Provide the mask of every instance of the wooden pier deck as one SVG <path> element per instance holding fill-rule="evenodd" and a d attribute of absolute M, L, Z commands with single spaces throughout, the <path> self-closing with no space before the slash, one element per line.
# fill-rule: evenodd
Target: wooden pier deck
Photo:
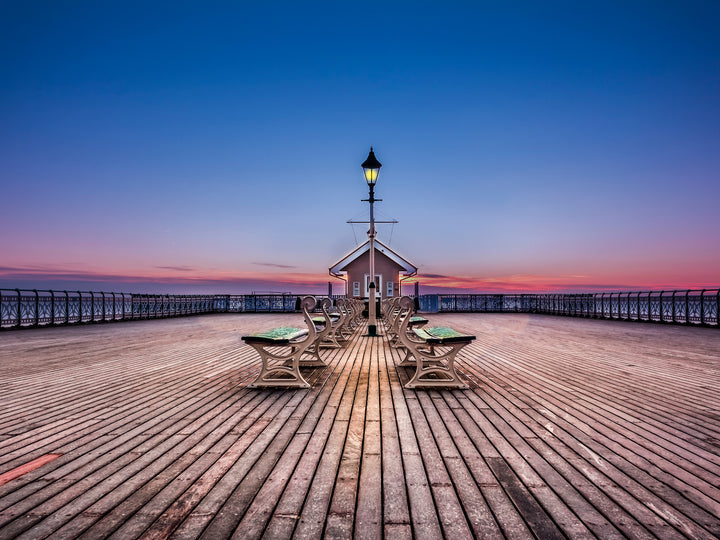
<path fill-rule="evenodd" d="M 432 324 L 451 326 L 479 337 L 460 354 L 459 368 L 470 390 L 405 390 L 402 385 L 411 374 L 384 340 L 357 336 L 346 348 L 326 351 L 329 367 L 305 371 L 312 386 L 309 390 L 247 389 L 260 367 L 256 354 L 239 336 L 278 325 L 301 324 L 299 315 L 218 315 L 0 333 L 0 538 L 352 538 L 592 538 L 716 538 L 720 529 L 720 330 L 518 314 L 431 315 Z"/>

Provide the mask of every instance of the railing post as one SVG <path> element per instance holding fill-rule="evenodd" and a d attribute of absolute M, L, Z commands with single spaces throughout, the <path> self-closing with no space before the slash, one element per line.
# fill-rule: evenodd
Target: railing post
<path fill-rule="evenodd" d="M 626 296 L 627 310 L 628 316 L 628 320 L 632 320 L 631 307 L 632 301 L 632 297 L 631 299 L 632 293 L 627 291 Z"/>
<path fill-rule="evenodd" d="M 51 317 L 50 324 L 51 326 L 55 324 L 55 303 L 54 301 L 55 299 L 53 290 L 50 290 L 51 300 Z"/>
<path fill-rule="evenodd" d="M 675 300 L 676 292 L 678 291 L 674 291 L 673 290 L 671 302 L 672 300 L 672 311 L 671 309 L 672 322 L 675 323 L 676 321 L 676 309 Z"/>
<path fill-rule="evenodd" d="M 33 326 L 39 326 L 39 295 L 37 289 L 33 289 L 34 295 L 35 295 L 34 304 L 34 321 Z"/>
<path fill-rule="evenodd" d="M 701 290 L 700 301 L 700 321 L 701 325 L 704 325 L 705 323 L 704 300 L 704 295 L 706 291 L 706 289 Z"/>
<path fill-rule="evenodd" d="M 69 295 L 67 290 L 64 290 L 65 298 L 65 324 L 69 324 Z"/>
<path fill-rule="evenodd" d="M 689 301 L 689 290 L 686 290 L 685 299 L 685 306 L 686 320 L 686 324 L 690 324 L 690 320 Z"/>
<path fill-rule="evenodd" d="M 662 290 L 661 290 L 659 300 L 660 318 L 660 322 L 665 322 L 664 320 L 663 307 L 663 295 L 664 291 Z"/>
<path fill-rule="evenodd" d="M 641 319 L 640 310 L 640 302 L 641 292 L 640 290 L 637 294 L 637 313 L 636 313 L 638 322 L 639 321 L 643 319 Z M 649 307 L 648 305 L 648 309 L 649 311 Z"/>
<path fill-rule="evenodd" d="M 17 297 L 17 320 L 16 325 L 17 327 L 21 327 L 21 306 L 22 302 L 21 298 L 21 293 L 19 289 L 16 289 Z"/>

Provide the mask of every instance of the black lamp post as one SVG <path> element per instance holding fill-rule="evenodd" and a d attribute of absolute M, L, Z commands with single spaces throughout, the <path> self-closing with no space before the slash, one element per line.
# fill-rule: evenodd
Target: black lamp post
<path fill-rule="evenodd" d="M 370 227 L 368 233 L 369 238 L 370 268 L 370 282 L 368 286 L 369 291 L 368 330 L 368 336 L 373 337 L 377 336 L 376 304 L 375 265 L 375 252 L 374 248 L 375 234 L 374 207 L 374 202 L 381 200 L 374 198 L 374 186 L 378 179 L 380 169 L 382 165 L 377 159 L 371 146 L 367 159 L 360 165 L 363 169 L 365 178 L 369 188 L 369 199 L 363 201 L 369 202 L 370 206 Z"/>

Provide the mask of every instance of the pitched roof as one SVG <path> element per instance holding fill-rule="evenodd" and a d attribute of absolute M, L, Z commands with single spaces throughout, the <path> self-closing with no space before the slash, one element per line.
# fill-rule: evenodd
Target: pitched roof
<path fill-rule="evenodd" d="M 376 252 L 380 253 L 386 256 L 401 267 L 403 272 L 409 276 L 416 275 L 418 268 L 377 239 L 375 239 L 375 246 Z M 344 268 L 365 253 L 370 250 L 369 239 L 362 244 L 347 254 L 341 259 L 329 268 L 329 273 L 336 277 L 340 277 Z"/>

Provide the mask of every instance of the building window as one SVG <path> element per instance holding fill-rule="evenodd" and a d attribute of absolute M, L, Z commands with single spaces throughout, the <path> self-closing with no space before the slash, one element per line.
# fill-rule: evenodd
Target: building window
<path fill-rule="evenodd" d="M 393 291 L 394 287 L 394 282 L 390 281 L 388 282 L 387 283 L 387 288 L 386 297 L 391 298 L 389 297 L 393 297 L 394 293 Z"/>
<path fill-rule="evenodd" d="M 353 296 L 355 297 L 359 297 L 360 295 L 360 282 L 353 282 Z"/>

